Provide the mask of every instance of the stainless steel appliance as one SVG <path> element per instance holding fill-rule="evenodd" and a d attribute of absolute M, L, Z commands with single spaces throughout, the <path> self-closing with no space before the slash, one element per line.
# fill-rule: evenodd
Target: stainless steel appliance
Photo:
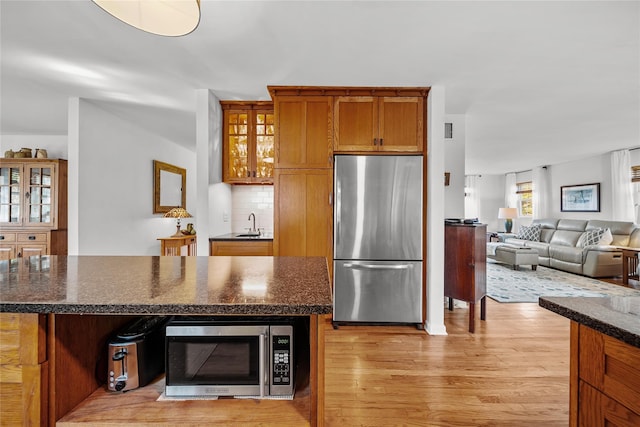
<path fill-rule="evenodd" d="M 334 167 L 335 204 L 334 219 L 334 325 L 344 322 L 391 323 L 422 323 L 422 276 L 423 156 L 373 155 L 336 155 Z"/>
<path fill-rule="evenodd" d="M 247 318 L 175 317 L 168 325 L 166 331 L 166 379 L 165 394 L 169 397 L 183 397 L 246 396 L 258 398 L 292 398 L 295 390 L 294 376 L 295 372 L 294 333 L 296 321 L 289 318 L 267 318 L 261 319 Z"/>
<path fill-rule="evenodd" d="M 126 391 L 144 386 L 164 371 L 164 328 L 170 317 L 162 316 L 153 316 L 151 317 L 143 317 L 132 322 L 116 333 L 108 342 L 108 377 L 107 388 L 111 391 Z"/>

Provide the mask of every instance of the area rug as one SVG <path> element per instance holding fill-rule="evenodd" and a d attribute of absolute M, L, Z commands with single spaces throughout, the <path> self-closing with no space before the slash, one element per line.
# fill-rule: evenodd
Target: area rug
<path fill-rule="evenodd" d="M 535 272 L 528 266 L 522 266 L 517 270 L 513 270 L 512 266 L 498 263 L 488 258 L 487 263 L 487 296 L 499 302 L 506 303 L 526 302 L 537 303 L 539 296 L 579 297 L 600 297 L 614 295 L 624 296 L 629 295 L 639 296 L 639 291 L 634 289 L 608 283 L 598 280 L 549 268 L 542 266 L 538 266 Z"/>

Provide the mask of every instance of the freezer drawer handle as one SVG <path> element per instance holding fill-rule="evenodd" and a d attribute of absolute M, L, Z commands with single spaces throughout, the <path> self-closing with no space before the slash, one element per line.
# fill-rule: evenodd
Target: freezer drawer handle
<path fill-rule="evenodd" d="M 412 268 L 412 264 L 407 264 L 397 265 L 399 264 L 392 265 L 388 265 L 366 264 L 357 264 L 345 263 L 344 266 L 345 268 L 362 269 L 368 269 L 391 270 L 403 270 L 407 269 Z"/>

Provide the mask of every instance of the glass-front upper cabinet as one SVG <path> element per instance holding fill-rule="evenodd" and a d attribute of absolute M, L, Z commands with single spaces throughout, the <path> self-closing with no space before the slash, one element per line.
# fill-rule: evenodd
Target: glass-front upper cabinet
<path fill-rule="evenodd" d="M 0 222 L 1 226 L 32 227 L 43 227 L 56 228 L 55 205 L 57 163 L 45 162 L 16 161 L 11 163 L 4 161 L 0 165 Z"/>
<path fill-rule="evenodd" d="M 274 116 L 272 103 L 258 101 L 232 102 L 222 101 L 221 103 L 224 113 L 223 137 L 224 141 L 223 152 L 223 170 L 224 182 L 238 184 L 273 184 L 274 144 L 275 140 L 274 127 Z"/>

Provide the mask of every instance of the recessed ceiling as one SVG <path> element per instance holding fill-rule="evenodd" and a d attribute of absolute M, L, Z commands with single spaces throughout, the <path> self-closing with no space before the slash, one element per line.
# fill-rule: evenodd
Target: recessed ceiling
<path fill-rule="evenodd" d="M 96 100 L 108 109 L 182 145 L 195 148 L 195 123 L 196 89 L 210 89 L 221 99 L 269 100 L 267 85 L 406 86 L 444 86 L 447 114 L 466 114 L 466 173 L 504 173 L 573 160 L 640 145 L 640 3 L 635 1 L 514 1 L 508 2 L 486 1 L 201 1 L 202 18 L 196 30 L 185 37 L 163 37 L 139 31 L 113 18 L 90 1 L 0 1 L 1 134 L 67 134 L 67 98 L 80 97 Z"/>

